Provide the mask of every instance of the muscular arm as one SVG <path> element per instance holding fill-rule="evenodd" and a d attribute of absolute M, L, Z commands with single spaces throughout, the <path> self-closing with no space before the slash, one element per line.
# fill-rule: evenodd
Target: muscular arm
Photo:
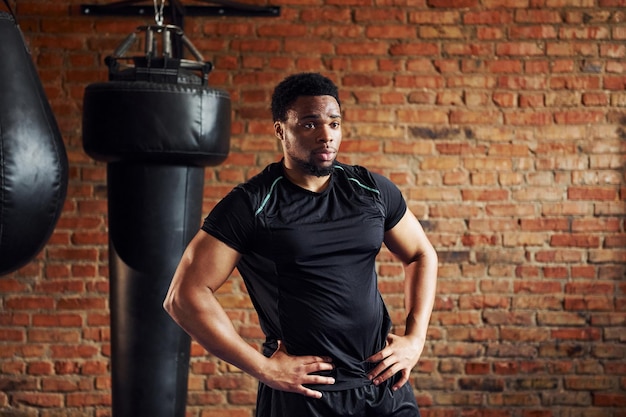
<path fill-rule="evenodd" d="M 399 372 L 403 375 L 394 386 L 395 390 L 408 381 L 410 371 L 417 363 L 424 347 L 428 325 L 434 304 L 438 263 L 437 255 L 418 221 L 408 209 L 400 222 L 385 234 L 385 243 L 389 250 L 397 256 L 403 263 L 405 274 L 405 307 L 407 311 L 406 328 L 404 336 L 389 335 L 386 347 L 368 359 L 373 362 L 380 362 L 369 374 L 377 385 Z"/>
<path fill-rule="evenodd" d="M 229 277 L 240 258 L 240 253 L 203 231 L 199 231 L 185 251 L 172 281 L 163 306 L 174 320 L 192 337 L 209 352 L 274 388 L 319 398 L 321 393 L 304 387 L 303 384 L 324 384 L 333 383 L 333 379 L 310 374 L 317 371 L 333 369 L 327 358 L 312 356 L 297 357 L 289 355 L 281 345 L 271 358 L 267 358 L 251 346 L 240 337 L 226 313 L 219 303 L 214 294 Z"/>

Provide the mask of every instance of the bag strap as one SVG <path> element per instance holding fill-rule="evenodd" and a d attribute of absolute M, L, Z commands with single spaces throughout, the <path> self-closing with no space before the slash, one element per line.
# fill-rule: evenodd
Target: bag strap
<path fill-rule="evenodd" d="M 4 0 L 4 2 L 10 13 L 13 17 L 13 18 L 16 22 L 16 17 L 11 6 L 8 1 L 9 0 Z"/>

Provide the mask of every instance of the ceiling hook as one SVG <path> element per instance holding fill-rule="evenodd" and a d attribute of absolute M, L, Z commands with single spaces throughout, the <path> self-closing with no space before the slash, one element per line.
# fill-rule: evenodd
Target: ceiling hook
<path fill-rule="evenodd" d="M 160 0 L 160 5 L 157 4 L 157 0 L 153 0 L 154 4 L 155 21 L 158 26 L 163 26 L 164 20 L 164 10 L 165 0 Z"/>

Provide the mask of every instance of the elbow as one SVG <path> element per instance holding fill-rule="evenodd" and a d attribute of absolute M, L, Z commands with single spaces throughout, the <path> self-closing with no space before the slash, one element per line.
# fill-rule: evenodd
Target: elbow
<path fill-rule="evenodd" d="M 164 309 L 174 321 L 183 327 L 192 318 L 202 314 L 206 306 L 204 293 L 196 288 L 190 288 L 187 286 L 182 286 L 172 285 L 169 290 L 162 304 Z"/>
<path fill-rule="evenodd" d="M 164 300 L 162 305 L 165 311 L 177 322 L 177 314 L 178 308 L 176 307 L 178 304 L 175 293 L 171 288 L 167 294 Z"/>
<path fill-rule="evenodd" d="M 436 251 L 432 245 L 430 245 L 426 255 L 430 260 L 430 261 L 436 265 L 438 264 L 438 255 Z"/>
<path fill-rule="evenodd" d="M 428 261 L 429 262 L 437 264 L 438 262 L 438 255 L 434 247 L 430 242 L 431 241 L 427 241 L 422 250 L 422 257 Z"/>
<path fill-rule="evenodd" d="M 168 294 L 165 298 L 162 304 L 163 309 L 169 314 L 171 315 L 172 303 L 168 292 Z"/>
<path fill-rule="evenodd" d="M 421 248 L 407 263 L 409 265 L 414 263 L 424 265 L 430 265 L 434 266 L 438 265 L 438 255 L 436 251 L 432 245 L 428 244 Z"/>

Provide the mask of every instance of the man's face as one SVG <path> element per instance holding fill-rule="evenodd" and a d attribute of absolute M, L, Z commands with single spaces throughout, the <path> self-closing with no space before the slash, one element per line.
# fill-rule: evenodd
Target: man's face
<path fill-rule="evenodd" d="M 301 96 L 296 100 L 288 111 L 286 122 L 274 122 L 275 133 L 282 143 L 286 167 L 297 169 L 304 175 L 327 176 L 332 172 L 332 166 L 337 154 L 342 139 L 340 107 L 335 98 L 331 96 L 325 95 L 321 96 Z"/>

